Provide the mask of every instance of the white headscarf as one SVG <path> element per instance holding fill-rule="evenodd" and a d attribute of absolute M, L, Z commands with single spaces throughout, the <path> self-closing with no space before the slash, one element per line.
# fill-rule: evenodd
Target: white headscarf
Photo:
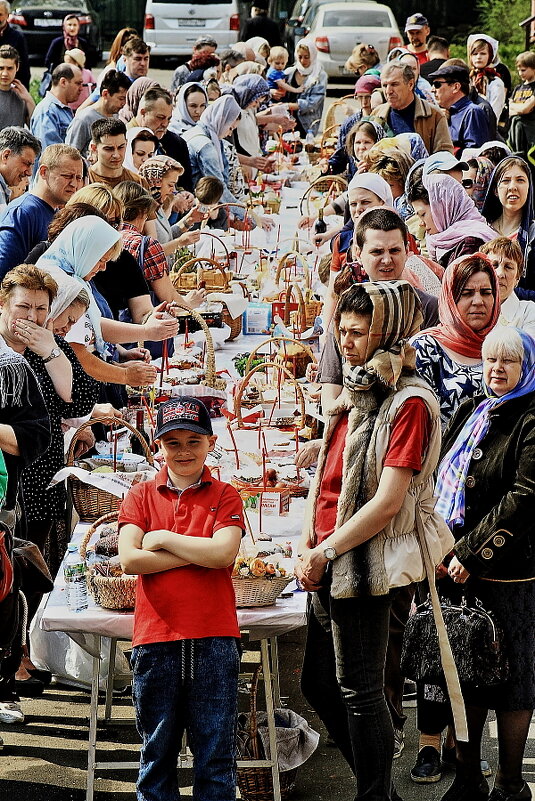
<path fill-rule="evenodd" d="M 492 66 L 498 62 L 498 53 L 499 41 L 488 35 L 479 33 L 477 34 L 469 34 L 467 41 L 467 51 L 470 53 L 472 45 L 475 41 L 480 40 L 487 42 L 490 46 L 491 50 L 491 58 L 487 66 Z"/>
<path fill-rule="evenodd" d="M 47 322 L 51 320 L 53 321 L 61 315 L 76 299 L 80 295 L 81 289 L 79 282 L 73 277 L 69 275 L 61 269 L 56 269 L 53 276 L 58 286 L 57 294 L 50 307 Z M 89 298 L 90 294 L 88 290 L 84 288 Z"/>
<path fill-rule="evenodd" d="M 121 239 L 120 233 L 99 217 L 88 215 L 73 221 L 67 225 L 37 262 L 37 266 L 49 273 L 57 280 L 57 270 L 61 270 L 71 276 L 77 283 L 80 289 L 85 288 L 88 292 L 90 299 L 88 314 L 95 333 L 95 345 L 100 354 L 104 351 L 104 342 L 101 329 L 101 312 L 93 296 L 91 285 L 84 279 L 108 250 Z"/>
<path fill-rule="evenodd" d="M 198 82 L 187 82 L 181 86 L 176 98 L 169 129 L 178 135 L 180 135 L 186 130 L 194 126 L 196 123 L 191 117 L 187 108 L 186 100 L 186 96 L 190 91 L 193 86 L 195 91 L 201 92 L 205 97 L 208 106 L 208 100 L 205 88 Z"/>
<path fill-rule="evenodd" d="M 133 160 L 133 143 L 141 131 L 146 131 L 156 138 L 154 132 L 150 129 L 146 127 L 133 127 L 127 129 L 126 137 L 127 139 L 127 144 L 125 156 L 123 164 L 124 167 L 137 175 L 140 173 L 135 166 Z"/>
<path fill-rule="evenodd" d="M 221 140 L 231 124 L 235 122 L 240 116 L 241 110 L 239 105 L 232 95 L 228 94 L 220 97 L 212 104 L 208 106 L 201 116 L 199 124 L 211 139 L 214 145 L 220 166 L 223 171 L 223 161 Z"/>
<path fill-rule="evenodd" d="M 311 37 L 305 37 L 297 42 L 295 46 L 295 52 L 296 56 L 295 67 L 300 74 L 307 77 L 304 83 L 305 89 L 316 83 L 322 69 L 321 64 L 318 60 L 318 51 L 314 41 Z M 301 65 L 297 56 L 298 51 L 301 46 L 307 49 L 310 55 L 310 66 L 306 68 Z"/>
<path fill-rule="evenodd" d="M 394 202 L 392 192 L 390 187 L 386 180 L 376 173 L 366 173 L 356 173 L 348 185 L 348 192 L 357 188 L 361 188 L 372 192 L 376 195 L 383 201 L 385 206 L 394 209 Z"/>

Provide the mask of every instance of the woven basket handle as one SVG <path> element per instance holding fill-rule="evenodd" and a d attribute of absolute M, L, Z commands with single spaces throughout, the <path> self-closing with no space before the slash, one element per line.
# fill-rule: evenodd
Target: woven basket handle
<path fill-rule="evenodd" d="M 200 230 L 199 232 L 201 236 L 206 236 L 210 237 L 215 240 L 220 244 L 221 244 L 225 252 L 226 258 L 226 264 L 222 266 L 226 269 L 230 267 L 230 256 L 229 251 L 224 240 L 215 234 L 212 233 L 205 230 Z"/>
<path fill-rule="evenodd" d="M 284 270 L 289 269 L 286 264 L 290 258 L 300 262 L 303 268 L 305 284 L 306 287 L 310 287 L 310 272 L 307 260 L 302 254 L 295 250 L 291 250 L 286 253 L 279 261 L 275 278 L 275 283 L 278 285 L 280 281 L 281 275 Z"/>
<path fill-rule="evenodd" d="M 202 316 L 197 311 L 192 309 L 190 312 L 191 316 L 199 323 L 205 335 L 206 341 L 206 377 L 204 382 L 207 386 L 214 387 L 216 379 L 215 360 L 215 354 L 212 336 L 208 326 Z"/>
<path fill-rule="evenodd" d="M 258 352 L 271 343 L 277 344 L 280 343 L 289 343 L 297 345 L 308 355 L 314 364 L 317 361 L 312 351 L 304 342 L 293 338 L 280 336 L 275 336 L 265 340 L 255 347 L 250 353 L 246 363 L 244 373 L 245 375 L 251 370 L 252 362 Z"/>
<path fill-rule="evenodd" d="M 295 385 L 301 411 L 301 422 L 298 428 L 304 428 L 306 416 L 305 407 L 305 402 L 302 388 L 290 371 L 284 366 L 275 362 L 265 362 L 258 365 L 245 375 L 239 386 L 237 393 L 235 397 L 234 406 L 238 428 L 243 428 L 243 420 L 241 406 L 242 397 L 246 387 L 254 373 L 267 368 L 272 367 L 279 371 Z"/>
<path fill-rule="evenodd" d="M 97 420 L 89 420 L 81 425 L 76 431 L 71 441 L 67 456 L 66 466 L 74 466 L 74 454 L 75 446 L 81 432 L 98 422 L 110 426 L 126 427 L 140 442 L 144 451 L 144 455 L 149 464 L 153 465 L 154 461 L 153 455 L 148 445 L 136 428 L 125 420 L 119 420 L 116 418 L 105 418 Z"/>
<path fill-rule="evenodd" d="M 93 535 L 99 526 L 109 522 L 116 521 L 118 518 L 118 511 L 114 511 L 102 516 L 89 526 L 80 543 L 79 550 L 80 555 L 85 562 L 87 547 Z"/>

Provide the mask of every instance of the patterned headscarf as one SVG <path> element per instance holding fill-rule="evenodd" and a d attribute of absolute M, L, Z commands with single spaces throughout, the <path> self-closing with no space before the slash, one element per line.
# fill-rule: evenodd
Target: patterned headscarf
<path fill-rule="evenodd" d="M 487 325 L 480 331 L 476 332 L 463 321 L 453 296 L 453 284 L 459 268 L 466 260 L 479 258 L 490 265 L 488 257 L 480 252 L 469 255 L 465 255 L 452 262 L 445 271 L 442 280 L 438 306 L 440 324 L 420 332 L 432 336 L 441 344 L 455 352 L 468 358 L 481 359 L 481 350 L 484 339 L 496 324 L 500 313 L 500 306 L 498 282 L 494 269 L 489 270 L 489 277 L 493 291 L 494 301 L 491 317 Z"/>
<path fill-rule="evenodd" d="M 134 81 L 127 91 L 126 98 L 126 104 L 118 113 L 119 117 L 125 124 L 137 116 L 140 102 L 145 92 L 152 88 L 157 87 L 160 85 L 157 81 L 146 77 L 140 77 Z"/>
<path fill-rule="evenodd" d="M 412 286 L 404 279 L 380 282 L 369 282 L 359 285 L 359 291 L 365 290 L 373 304 L 373 309 L 364 366 L 353 366 L 345 361 L 343 367 L 343 385 L 353 391 L 369 389 L 378 379 L 389 388 L 394 389 L 403 370 L 415 372 L 415 350 L 407 341 L 420 330 L 423 319 L 420 301 Z M 336 339 L 340 342 L 338 324 L 335 328 Z M 352 287 L 345 292 L 355 291 Z"/>
<path fill-rule="evenodd" d="M 202 114 L 198 124 L 212 141 L 219 164 L 222 171 L 224 166 L 221 140 L 231 124 L 237 121 L 242 113 L 240 107 L 232 95 L 222 95 L 210 105 Z"/>
<path fill-rule="evenodd" d="M 159 203 L 161 199 L 161 186 L 163 179 L 167 172 L 174 170 L 178 171 L 180 177 L 184 171 L 180 163 L 167 156 L 159 155 L 146 160 L 141 166 L 139 170 L 139 175 L 147 182 L 149 190 L 154 200 Z"/>
<path fill-rule="evenodd" d="M 494 164 L 487 157 L 479 156 L 474 159 L 478 164 L 475 177 L 472 198 L 478 211 L 482 212 L 488 188 L 494 168 Z"/>
<path fill-rule="evenodd" d="M 500 397 L 493 396 L 490 389 L 485 385 L 485 392 L 488 398 L 480 403 L 464 425 L 451 448 L 445 456 L 439 466 L 438 477 L 435 494 L 438 498 L 435 508 L 444 519 L 450 528 L 463 525 L 465 514 L 465 484 L 474 450 L 484 438 L 488 430 L 490 412 L 508 401 L 526 394 L 535 392 L 535 340 L 522 329 L 515 329 L 523 345 L 523 354 L 521 376 L 519 382 L 511 391 Z"/>
<path fill-rule="evenodd" d="M 460 183 L 450 176 L 442 174 L 430 174 L 422 178 L 424 186 L 429 194 L 429 201 L 432 217 L 438 232 L 434 234 L 427 234 L 426 239 L 431 259 L 436 260 L 436 252 L 438 248 L 446 251 L 452 249 L 467 237 L 477 237 L 485 242 L 490 241 L 496 237 L 496 233 L 487 223 Z"/>
<path fill-rule="evenodd" d="M 237 101 L 241 109 L 245 109 L 253 102 L 260 98 L 269 96 L 269 85 L 261 75 L 248 74 L 236 77 L 232 85 L 232 93 Z"/>

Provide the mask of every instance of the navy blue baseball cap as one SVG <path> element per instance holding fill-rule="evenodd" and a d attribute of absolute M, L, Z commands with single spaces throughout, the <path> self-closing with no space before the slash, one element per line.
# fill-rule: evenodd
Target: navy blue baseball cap
<path fill-rule="evenodd" d="M 157 439 L 167 432 L 178 429 L 182 429 L 209 436 L 213 435 L 211 419 L 206 406 L 197 398 L 186 396 L 170 399 L 159 407 L 157 415 L 157 429 L 154 434 L 154 439 Z"/>

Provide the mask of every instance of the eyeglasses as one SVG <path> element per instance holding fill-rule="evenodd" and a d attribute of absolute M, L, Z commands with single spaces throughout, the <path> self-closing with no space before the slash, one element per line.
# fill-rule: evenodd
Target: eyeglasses
<path fill-rule="evenodd" d="M 465 178 L 467 179 L 462 179 L 461 183 L 464 188 L 467 189 L 472 188 L 474 185 L 474 180 L 471 178 Z"/>
<path fill-rule="evenodd" d="M 432 82 L 432 87 L 437 89 L 441 87 L 441 86 L 450 82 L 446 81 L 439 81 L 437 80 Z"/>

